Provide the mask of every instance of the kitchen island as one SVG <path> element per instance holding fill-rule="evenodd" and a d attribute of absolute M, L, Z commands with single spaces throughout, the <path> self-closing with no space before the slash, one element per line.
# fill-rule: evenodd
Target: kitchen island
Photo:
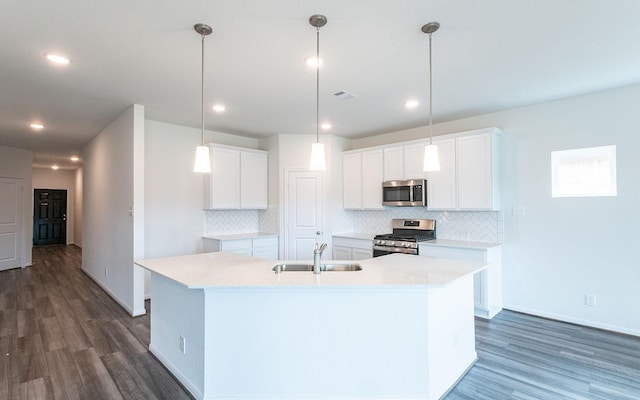
<path fill-rule="evenodd" d="M 485 267 L 481 263 L 397 254 L 359 261 L 362 271 L 312 273 L 288 271 L 276 274 L 272 269 L 276 262 L 237 254 L 223 252 L 137 261 L 138 265 L 151 271 L 151 334 L 150 351 L 174 374 L 196 399 L 399 399 L 436 399 L 443 395 L 476 360 L 473 309 L 473 274 Z"/>

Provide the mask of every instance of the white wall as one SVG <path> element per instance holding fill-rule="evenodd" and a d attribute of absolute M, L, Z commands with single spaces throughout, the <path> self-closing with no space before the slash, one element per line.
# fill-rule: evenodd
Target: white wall
<path fill-rule="evenodd" d="M 628 87 L 519 108 L 434 126 L 434 132 L 438 134 L 495 126 L 503 128 L 501 163 L 504 219 L 504 243 L 503 264 L 504 300 L 507 308 L 640 336 L 640 291 L 638 287 L 640 280 L 640 247 L 637 243 L 637 206 L 640 202 L 640 157 L 636 154 L 640 146 L 640 114 L 638 108 L 640 85 Z M 551 198 L 550 151 L 612 144 L 617 145 L 618 197 Z M 427 129 L 419 128 L 355 141 L 353 146 L 362 147 L 424 137 Z M 584 294 L 596 295 L 596 307 L 584 306 Z M 511 209 L 516 206 L 525 208 L 525 216 L 512 216 Z"/>
<path fill-rule="evenodd" d="M 33 226 L 32 222 L 33 212 L 33 198 L 31 189 L 32 185 L 32 152 L 20 149 L 0 146 L 0 176 L 11 178 L 18 178 L 23 180 L 23 217 L 22 224 L 23 228 L 21 250 L 21 261 L 22 267 L 32 265 L 32 244 Z"/>
<path fill-rule="evenodd" d="M 46 189 L 67 190 L 67 206 L 66 213 L 67 217 L 66 228 L 66 244 L 75 244 L 75 234 L 74 230 L 75 224 L 75 214 L 76 190 L 75 171 L 71 170 L 53 170 L 50 168 L 33 168 L 33 178 L 32 182 L 33 186 L 31 193 L 36 189 Z"/>
<path fill-rule="evenodd" d="M 144 228 L 145 232 L 145 258 L 153 258 L 197 253 L 202 251 L 203 224 L 205 216 L 203 190 L 203 181 L 209 175 L 192 172 L 196 147 L 201 141 L 201 130 L 157 121 L 147 120 L 145 124 L 145 182 L 144 186 L 145 210 Z M 255 139 L 205 130 L 205 142 L 259 149 L 259 141 Z M 145 279 L 145 296 L 149 296 L 149 279 L 148 274 Z M 215 212 L 210 212 L 209 219 L 213 225 L 217 221 Z M 255 212 L 249 211 L 255 221 L 258 226 L 258 217 Z"/>
<path fill-rule="evenodd" d="M 202 242 L 204 215 L 203 181 L 209 175 L 192 172 L 195 155 L 195 148 L 201 140 L 201 130 L 182 126 L 147 120 L 145 130 L 145 244 L 145 257 L 150 258 L 198 253 L 202 251 Z M 255 139 L 207 131 L 205 141 L 223 144 L 258 149 L 259 141 Z"/>
<path fill-rule="evenodd" d="M 74 221 L 74 241 L 76 246 L 82 247 L 82 241 L 83 199 L 82 195 L 83 191 L 82 177 L 83 177 L 83 168 L 79 168 L 75 170 L 75 198 Z"/>
<path fill-rule="evenodd" d="M 134 198 L 134 194 L 141 195 L 134 191 L 134 185 L 145 185 L 140 180 L 140 160 L 144 160 L 144 147 L 140 147 L 140 143 L 144 141 L 144 107 L 133 104 L 83 148 L 83 197 L 84 201 L 83 238 L 83 270 L 101 286 L 133 316 L 145 314 L 143 293 L 144 283 L 142 269 L 134 265 L 134 256 L 142 252 L 137 246 L 140 234 L 135 232 L 139 224 L 134 215 L 141 214 L 144 219 L 143 200 Z"/>
<path fill-rule="evenodd" d="M 274 138 L 270 138 L 264 143 L 268 146 L 267 150 L 278 155 L 277 176 L 277 194 L 273 193 L 274 187 L 270 188 L 270 202 L 277 201 L 278 206 L 280 241 L 279 253 L 281 257 L 287 257 L 284 249 L 286 228 L 285 223 L 285 202 L 286 170 L 308 170 L 311 149 L 311 145 L 316 139 L 315 135 L 281 134 Z M 325 152 L 327 159 L 327 170 L 323 172 L 323 181 L 324 219 L 323 228 L 324 234 L 322 240 L 326 242 L 331 246 L 331 234 L 334 221 L 333 215 L 337 208 L 342 208 L 342 152 L 351 148 L 351 140 L 329 135 L 322 135 L 319 140 L 325 144 Z M 270 184 L 276 174 L 270 164 Z M 326 254 L 331 254 L 331 247 L 329 247 Z"/>

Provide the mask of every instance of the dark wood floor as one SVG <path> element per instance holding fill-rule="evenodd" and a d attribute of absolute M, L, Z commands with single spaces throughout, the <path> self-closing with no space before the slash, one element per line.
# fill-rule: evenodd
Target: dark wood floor
<path fill-rule="evenodd" d="M 80 270 L 81 250 L 74 246 L 34 247 L 32 267 L 0 272 L 0 399 L 82 399 L 190 399 L 186 392 L 148 351 L 149 337 L 149 316 L 132 318 L 100 288 Z"/>
<path fill-rule="evenodd" d="M 81 251 L 75 246 L 34 247 L 34 267 L 0 272 L 0 399 L 189 399 L 188 395 L 176 381 L 147 350 L 149 342 L 149 316 L 131 318 L 91 280 L 80 271 Z M 476 320 L 478 361 L 445 399 L 451 400 L 486 399 L 640 399 L 640 339 L 511 312 L 503 311 L 491 321 Z"/>

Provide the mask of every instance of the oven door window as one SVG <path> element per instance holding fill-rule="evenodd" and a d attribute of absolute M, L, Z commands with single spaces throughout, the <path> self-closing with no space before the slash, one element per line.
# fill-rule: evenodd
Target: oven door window
<path fill-rule="evenodd" d="M 410 186 L 398 186 L 396 187 L 387 187 L 383 188 L 383 202 L 407 202 L 411 201 L 411 191 Z"/>

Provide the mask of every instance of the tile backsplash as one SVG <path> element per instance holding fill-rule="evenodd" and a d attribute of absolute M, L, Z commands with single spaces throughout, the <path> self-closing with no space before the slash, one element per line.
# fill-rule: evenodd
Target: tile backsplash
<path fill-rule="evenodd" d="M 391 232 L 391 220 L 395 218 L 406 219 L 436 219 L 436 238 L 443 239 L 498 243 L 504 242 L 503 233 L 503 215 L 501 211 L 477 211 L 472 212 L 460 211 L 428 211 L 418 207 L 400 208 L 389 207 L 383 210 L 367 211 L 354 211 L 338 209 L 334 209 L 332 213 L 332 232 L 337 233 L 352 233 L 356 232 L 378 234 Z M 278 233 L 279 212 L 276 207 L 265 210 L 204 210 L 204 235 L 236 234 L 254 232 Z"/>
<path fill-rule="evenodd" d="M 204 236 L 214 235 L 237 234 L 258 232 L 271 233 L 276 233 L 278 230 L 278 209 L 268 209 L 266 210 L 204 210 L 204 217 L 203 232 Z"/>
<path fill-rule="evenodd" d="M 358 232 L 379 234 L 380 233 L 391 233 L 391 220 L 396 218 L 405 219 L 436 219 L 436 237 L 440 239 L 486 242 L 503 242 L 503 221 L 502 212 L 498 211 L 428 211 L 418 207 L 404 208 L 389 208 L 384 210 L 366 211 L 335 211 L 333 220 L 334 232 L 339 233 Z"/>

